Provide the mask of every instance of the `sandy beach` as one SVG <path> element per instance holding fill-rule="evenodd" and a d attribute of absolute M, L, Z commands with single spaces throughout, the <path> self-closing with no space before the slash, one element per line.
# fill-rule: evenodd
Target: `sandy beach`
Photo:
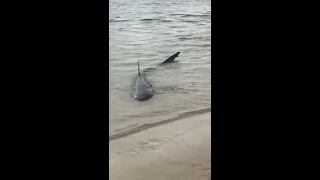
<path fill-rule="evenodd" d="M 208 180 L 211 176 L 211 120 L 210 112 L 206 112 L 188 117 L 169 123 L 153 127 L 130 135 L 109 141 L 109 176 L 111 180 L 192 180 Z"/>

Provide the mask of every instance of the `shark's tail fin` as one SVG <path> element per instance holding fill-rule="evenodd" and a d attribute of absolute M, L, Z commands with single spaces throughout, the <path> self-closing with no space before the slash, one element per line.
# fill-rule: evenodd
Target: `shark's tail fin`
<path fill-rule="evenodd" d="M 174 61 L 176 57 L 179 57 L 177 56 L 181 53 L 179 52 L 176 53 L 164 61 L 162 64 L 166 63 L 170 63 Z"/>

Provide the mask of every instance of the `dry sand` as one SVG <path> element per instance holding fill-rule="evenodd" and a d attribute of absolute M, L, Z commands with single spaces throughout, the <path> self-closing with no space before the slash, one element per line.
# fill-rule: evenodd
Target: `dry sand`
<path fill-rule="evenodd" d="M 177 121 L 162 125 L 157 126 L 128 136 L 113 140 L 109 142 L 109 176 L 111 180 L 208 180 L 211 176 L 211 123 L 211 118 L 210 113 L 204 113 L 185 118 Z"/>

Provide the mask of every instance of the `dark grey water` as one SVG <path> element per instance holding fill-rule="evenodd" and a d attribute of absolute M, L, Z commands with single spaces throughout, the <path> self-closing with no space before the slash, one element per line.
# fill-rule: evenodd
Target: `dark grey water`
<path fill-rule="evenodd" d="M 109 7 L 109 58 L 109 97 L 110 134 L 114 134 L 132 129 L 147 123 L 154 123 L 176 117 L 184 113 L 196 110 L 209 109 L 211 101 L 211 0 L 149 0 L 145 1 L 141 0 L 111 0 Z M 149 68 L 157 67 L 153 72 L 147 73 L 148 79 L 157 92 L 165 94 L 156 94 L 153 98 L 148 101 L 142 102 L 133 99 L 130 90 L 132 79 L 137 73 L 137 62 L 139 58 L 141 70 Z M 159 63 L 179 51 L 181 52 L 175 63 L 168 64 L 165 66 L 158 67 Z"/>

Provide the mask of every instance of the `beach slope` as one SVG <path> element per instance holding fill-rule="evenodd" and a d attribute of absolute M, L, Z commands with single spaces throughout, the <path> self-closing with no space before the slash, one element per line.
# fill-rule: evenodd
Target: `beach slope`
<path fill-rule="evenodd" d="M 174 122 L 157 126 L 123 137 L 109 141 L 109 176 L 111 180 L 192 180 L 208 180 L 211 176 L 211 123 L 211 111 L 206 113 L 194 115 Z"/>

